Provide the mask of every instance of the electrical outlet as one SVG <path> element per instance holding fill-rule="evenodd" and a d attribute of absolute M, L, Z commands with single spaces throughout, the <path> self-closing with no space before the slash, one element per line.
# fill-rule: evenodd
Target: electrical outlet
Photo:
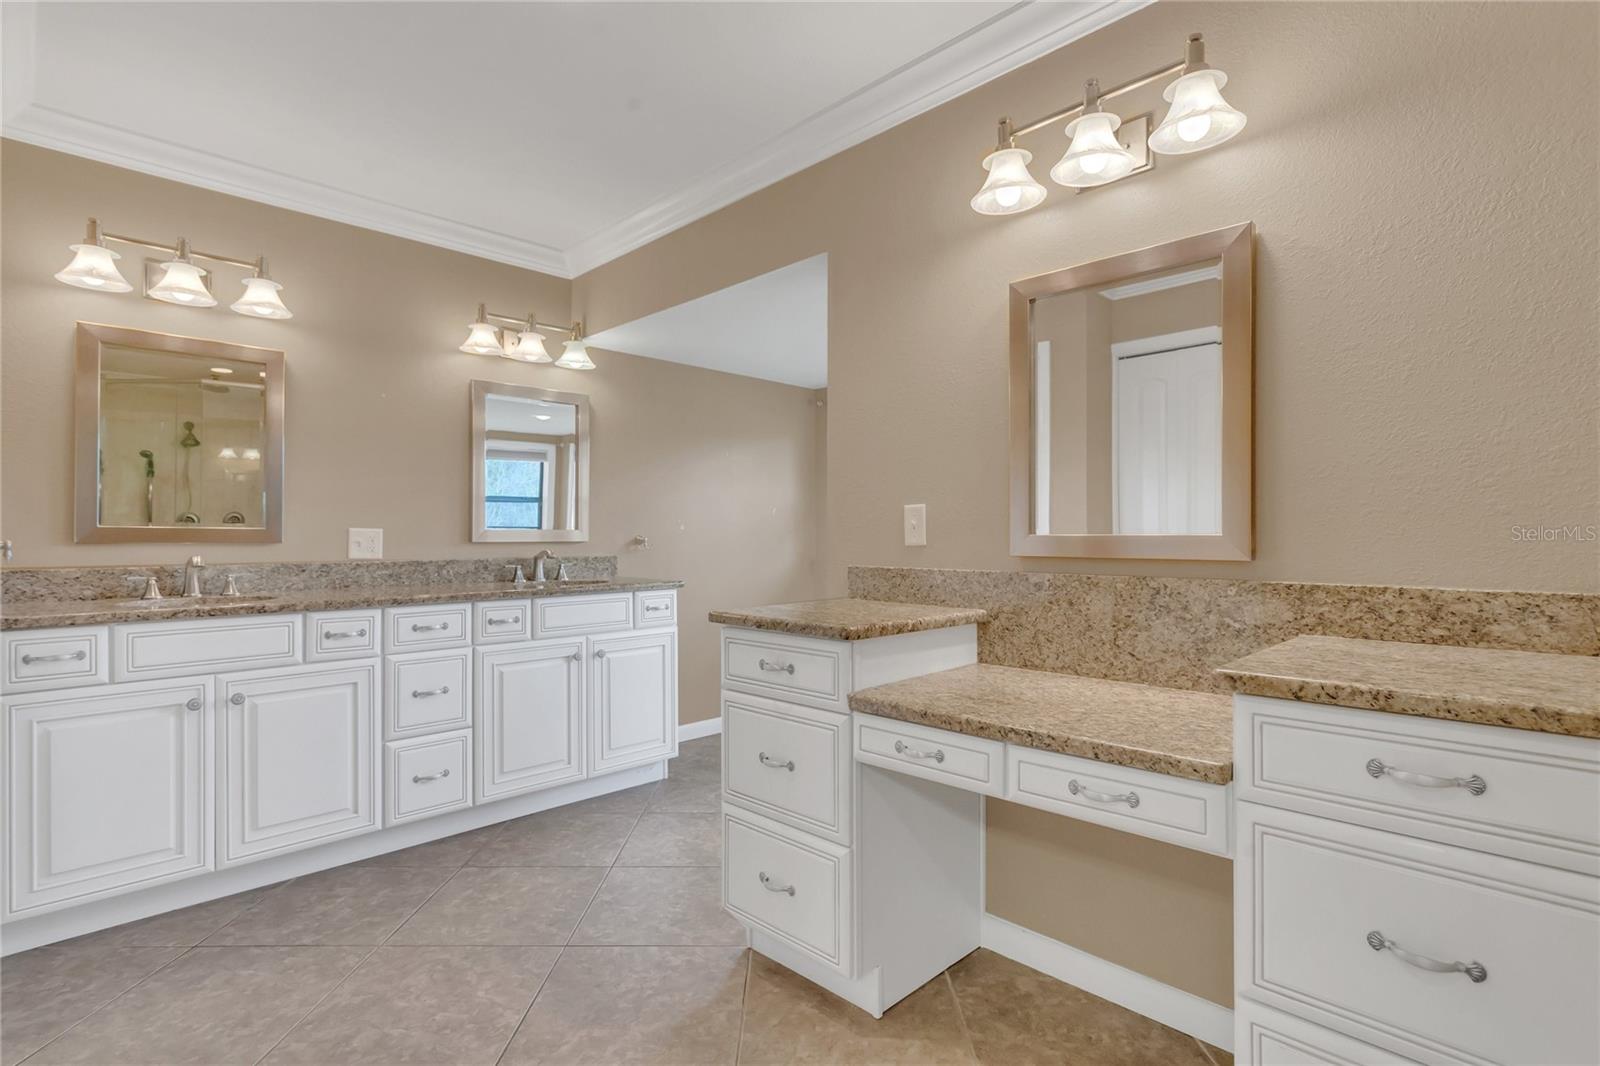
<path fill-rule="evenodd" d="M 904 507 L 904 542 L 906 546 L 925 546 L 927 542 L 926 521 L 926 504 L 909 504 Z"/>
<path fill-rule="evenodd" d="M 381 559 L 383 555 L 383 530 L 367 528 L 348 528 L 348 559 Z"/>

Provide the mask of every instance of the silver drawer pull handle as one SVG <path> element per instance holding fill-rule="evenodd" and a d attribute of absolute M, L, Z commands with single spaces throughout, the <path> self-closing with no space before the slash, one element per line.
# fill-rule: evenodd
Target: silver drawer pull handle
<path fill-rule="evenodd" d="M 764 872 L 759 872 L 758 875 L 759 880 L 763 887 L 772 892 L 786 894 L 792 897 L 795 896 L 796 891 L 794 885 L 779 886 Z"/>
<path fill-rule="evenodd" d="M 646 613 L 655 613 L 668 610 L 671 608 L 666 604 L 654 605 L 647 604 L 645 607 Z"/>
<path fill-rule="evenodd" d="M 1366 771 L 1374 778 L 1390 777 L 1399 782 L 1419 787 L 1432 788 L 1462 788 L 1474 796 L 1481 796 L 1487 791 L 1487 782 L 1480 776 L 1475 774 L 1469 777 L 1446 777 L 1423 774 L 1399 769 L 1385 764 L 1380 759 L 1372 758 L 1366 764 Z"/>
<path fill-rule="evenodd" d="M 1405 950 L 1375 929 L 1366 935 L 1366 942 L 1375 951 L 1388 950 L 1402 961 L 1414 967 L 1436 973 L 1465 973 L 1473 983 L 1483 983 L 1487 977 L 1487 969 L 1480 962 L 1445 962 Z"/>
<path fill-rule="evenodd" d="M 520 615 L 515 615 L 507 618 L 499 618 L 491 617 L 486 620 L 486 624 L 492 626 L 497 625 L 520 624 Z"/>
<path fill-rule="evenodd" d="M 1068 792 L 1074 795 L 1080 795 L 1089 800 L 1100 803 L 1125 803 L 1131 808 L 1137 808 L 1141 802 L 1137 792 L 1131 791 L 1120 794 L 1110 794 L 1090 790 L 1081 785 L 1075 778 L 1068 782 Z"/>
<path fill-rule="evenodd" d="M 448 630 L 449 626 L 449 622 L 442 622 L 437 624 L 411 624 L 411 631 L 419 633 L 421 632 L 440 631 Z"/>
<path fill-rule="evenodd" d="M 941 764 L 945 759 L 945 752 L 941 749 L 937 749 L 931 752 L 922 751 L 910 747 L 900 740 L 895 740 L 894 751 L 898 754 L 917 759 L 930 759 Z"/>
<path fill-rule="evenodd" d="M 792 772 L 796 769 L 793 760 L 781 761 L 761 751 L 758 755 L 758 759 L 762 765 L 772 768 L 783 769 Z"/>
<path fill-rule="evenodd" d="M 759 666 L 763 671 L 785 673 L 792 675 L 795 673 L 795 667 L 793 663 L 785 664 L 763 658 L 758 661 Z"/>
<path fill-rule="evenodd" d="M 412 690 L 411 696 L 418 699 L 447 694 L 450 692 L 450 686 L 446 685 L 432 690 Z"/>
<path fill-rule="evenodd" d="M 451 772 L 446 768 L 434 774 L 428 775 L 413 775 L 412 779 L 413 783 L 417 784 L 424 783 L 448 777 Z"/>
<path fill-rule="evenodd" d="M 326 631 L 323 635 L 325 639 L 336 640 L 362 638 L 367 637 L 367 631 L 364 627 L 356 630 L 334 631 Z"/>
<path fill-rule="evenodd" d="M 85 650 L 81 649 L 73 652 L 42 655 L 25 654 L 21 656 L 21 664 L 26 665 L 37 663 L 73 661 L 80 661 L 85 659 L 87 654 Z"/>

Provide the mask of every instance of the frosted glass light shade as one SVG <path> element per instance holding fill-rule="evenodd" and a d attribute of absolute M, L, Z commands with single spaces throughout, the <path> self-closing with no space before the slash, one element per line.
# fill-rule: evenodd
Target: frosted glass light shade
<path fill-rule="evenodd" d="M 552 359 L 545 346 L 544 337 L 536 331 L 521 331 L 515 344 L 505 353 L 507 358 L 530 363 L 551 363 Z"/>
<path fill-rule="evenodd" d="M 146 294 L 154 299 L 182 306 L 201 307 L 213 307 L 218 302 L 206 288 L 203 281 L 205 271 L 192 263 L 181 260 L 173 260 L 164 264 L 162 277 Z"/>
<path fill-rule="evenodd" d="M 471 325 L 468 339 L 460 346 L 459 350 L 468 354 L 491 355 L 501 355 L 505 353 L 496 328 L 486 322 L 477 322 Z"/>
<path fill-rule="evenodd" d="M 575 339 L 564 342 L 564 351 L 561 357 L 555 361 L 555 366 L 566 369 L 585 370 L 595 369 L 596 365 L 589 357 L 585 343 L 581 340 Z"/>
<path fill-rule="evenodd" d="M 1203 69 L 1182 76 L 1164 90 L 1163 95 L 1172 105 L 1165 118 L 1149 138 L 1149 148 L 1161 154 L 1184 154 L 1200 151 L 1225 142 L 1240 132 L 1246 124 L 1246 116 L 1226 103 L 1219 90 L 1227 83 L 1227 74 L 1217 69 Z"/>
<path fill-rule="evenodd" d="M 1031 153 L 1021 148 L 1001 148 L 989 154 L 982 163 L 989 176 L 970 203 L 974 211 L 987 215 L 1002 215 L 1019 213 L 1036 206 L 1044 200 L 1047 190 L 1034 180 L 1026 165 L 1033 159 Z"/>
<path fill-rule="evenodd" d="M 240 299 L 230 305 L 233 311 L 250 316 L 279 320 L 293 318 L 292 313 L 283 303 L 278 294 L 282 287 L 279 283 L 264 277 L 251 277 L 244 280 L 245 290 Z"/>
<path fill-rule="evenodd" d="M 1137 163 L 1135 156 L 1117 140 L 1116 131 L 1122 123 L 1118 116 L 1104 112 L 1092 112 L 1075 119 L 1066 126 L 1066 133 L 1072 139 L 1068 151 L 1050 171 L 1051 179 L 1063 186 L 1083 188 L 1105 184 L 1125 176 L 1133 170 Z"/>
<path fill-rule="evenodd" d="M 97 291 L 123 293 L 131 291 L 132 286 L 120 273 L 114 262 L 121 257 L 116 252 L 96 244 L 75 244 L 68 247 L 76 254 L 68 266 L 54 275 L 56 279 L 68 285 Z"/>

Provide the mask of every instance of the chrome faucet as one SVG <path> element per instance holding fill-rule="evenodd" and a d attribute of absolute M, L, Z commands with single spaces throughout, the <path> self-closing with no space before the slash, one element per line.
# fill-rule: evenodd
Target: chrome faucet
<path fill-rule="evenodd" d="M 546 581 L 546 560 L 557 560 L 555 555 L 550 549 L 542 549 L 533 556 L 534 581 Z"/>
<path fill-rule="evenodd" d="M 189 559 L 184 572 L 184 582 L 182 596 L 186 598 L 199 598 L 202 594 L 200 585 L 201 573 L 204 568 L 202 557 L 196 554 Z"/>

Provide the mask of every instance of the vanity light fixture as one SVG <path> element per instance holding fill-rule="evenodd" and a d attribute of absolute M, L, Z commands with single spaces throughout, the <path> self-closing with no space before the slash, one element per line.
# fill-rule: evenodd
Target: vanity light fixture
<path fill-rule="evenodd" d="M 252 270 L 252 275 L 244 280 L 245 290 L 241 298 L 229 306 L 238 313 L 269 319 L 287 319 L 293 316 L 278 294 L 282 287 L 267 276 L 264 257 L 249 260 L 192 250 L 187 239 L 180 237 L 175 244 L 165 244 L 130 236 L 103 232 L 97 219 L 89 218 L 84 243 L 70 246 L 75 258 L 67 267 L 53 276 L 62 283 L 102 292 L 126 293 L 133 289 L 115 265 L 121 255 L 105 246 L 108 240 L 171 254 L 172 259 L 152 267 L 159 275 L 152 284 L 147 273 L 147 297 L 180 306 L 211 307 L 218 303 L 206 282 L 208 271 L 194 263 L 196 258 Z"/>
<path fill-rule="evenodd" d="M 490 312 L 484 304 L 479 304 L 475 321 L 470 325 L 468 339 L 458 348 L 462 352 L 500 357 L 532 364 L 552 364 L 570 368 L 566 354 L 554 361 L 545 346 L 545 334 L 553 333 L 579 339 L 582 333 L 581 324 L 561 326 L 540 322 L 532 313 L 520 318 Z M 569 352 L 574 341 L 567 341 Z M 594 367 L 591 361 L 587 368 Z"/>
<path fill-rule="evenodd" d="M 1178 74 L 1162 95 L 1172 105 L 1166 117 L 1148 138 L 1148 148 L 1155 153 L 1172 155 L 1193 153 L 1224 143 L 1245 128 L 1246 116 L 1226 103 L 1220 93 L 1228 75 L 1205 64 L 1203 35 L 1189 34 L 1184 59 L 1102 92 L 1094 78 L 1086 83 L 1084 101 L 1018 127 L 1007 118 L 1000 119 L 997 146 L 982 162 L 989 175 L 970 205 L 980 214 L 999 215 L 1021 213 L 1043 202 L 1047 190 L 1026 170 L 1032 154 L 1016 145 L 1017 139 L 1070 119 L 1065 131 L 1072 140 L 1066 153 L 1049 174 L 1060 185 L 1082 189 L 1110 183 L 1139 170 L 1136 156 L 1115 138 L 1122 119 L 1102 110 L 1102 102 Z"/>
<path fill-rule="evenodd" d="M 586 345 L 582 338 L 581 323 L 574 328 L 573 338 L 565 342 L 563 354 L 556 360 L 554 365 L 560 368 L 578 370 L 595 370 L 596 365 L 589 356 Z"/>

